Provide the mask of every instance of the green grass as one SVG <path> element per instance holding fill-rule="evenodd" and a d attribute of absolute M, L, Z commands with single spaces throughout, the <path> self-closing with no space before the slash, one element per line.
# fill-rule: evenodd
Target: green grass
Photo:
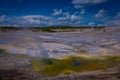
<path fill-rule="evenodd" d="M 104 57 L 101 59 L 85 58 L 81 57 L 69 57 L 61 60 L 55 59 L 37 59 L 32 61 L 32 65 L 35 70 L 43 74 L 54 76 L 54 75 L 63 74 L 67 74 L 77 72 L 89 71 L 93 71 L 97 70 L 106 69 L 113 65 L 115 63 L 120 62 L 120 57 L 118 57 L 110 56 L 112 57 L 108 56 L 106 57 Z"/>

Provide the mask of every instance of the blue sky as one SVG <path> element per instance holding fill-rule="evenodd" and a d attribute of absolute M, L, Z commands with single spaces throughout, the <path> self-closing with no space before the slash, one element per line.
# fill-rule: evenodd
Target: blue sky
<path fill-rule="evenodd" d="M 120 24 L 120 0 L 0 0 L 0 25 L 5 25 L 24 26 L 50 26 L 59 25 L 57 26 L 64 25 L 76 26 L 87 25 L 96 25 L 115 26 L 119 26 Z"/>

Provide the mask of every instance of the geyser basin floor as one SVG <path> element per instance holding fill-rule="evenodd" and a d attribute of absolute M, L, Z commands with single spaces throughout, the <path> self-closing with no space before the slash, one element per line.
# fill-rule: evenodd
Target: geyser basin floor
<path fill-rule="evenodd" d="M 6 44 L 0 44 L 0 48 L 3 49 L 4 49 L 11 53 L 25 54 L 33 56 L 45 57 L 50 58 L 63 58 L 67 56 L 74 55 L 92 54 L 95 55 L 95 54 L 104 55 L 120 55 L 120 40 L 119 36 L 120 32 L 116 30 L 119 28 L 114 28 L 114 30 L 109 30 L 105 32 L 97 32 L 93 31 L 83 32 L 61 32 L 49 33 L 37 32 L 25 31 L 9 32 L 0 32 L 0 40 L 5 40 L 5 42 L 1 42 Z M 6 42 L 6 41 L 10 41 L 11 42 Z"/>

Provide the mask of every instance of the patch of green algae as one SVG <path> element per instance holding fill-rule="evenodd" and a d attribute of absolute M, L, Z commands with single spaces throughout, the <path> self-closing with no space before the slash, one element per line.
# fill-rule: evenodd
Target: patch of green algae
<path fill-rule="evenodd" d="M 2 49 L 0 49 L 0 56 L 11 56 L 23 58 L 27 58 L 31 60 L 32 66 L 34 70 L 46 75 L 49 75 L 54 76 L 60 74 L 67 74 L 81 72 L 88 71 L 103 70 L 108 68 L 114 65 L 115 64 L 120 63 L 120 56 L 104 56 L 100 58 L 92 58 L 80 57 L 72 56 L 62 59 L 55 59 L 51 58 L 47 59 L 43 59 L 39 57 L 31 57 L 26 55 L 16 54 L 11 54 Z"/>
<path fill-rule="evenodd" d="M 120 57 L 114 56 L 104 56 L 100 59 L 94 58 L 96 59 L 91 58 L 77 57 L 69 57 L 61 60 L 57 59 L 38 59 L 32 60 L 32 65 L 34 69 L 35 70 L 43 74 L 54 76 L 54 75 L 63 74 L 68 74 L 76 72 L 90 71 L 101 70 L 106 69 L 110 67 L 114 64 L 118 62 L 120 62 Z"/>

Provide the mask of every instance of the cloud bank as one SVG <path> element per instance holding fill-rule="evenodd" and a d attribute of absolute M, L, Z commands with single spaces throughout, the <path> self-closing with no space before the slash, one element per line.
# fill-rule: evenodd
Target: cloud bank
<path fill-rule="evenodd" d="M 115 15 L 116 14 L 108 15 L 110 14 L 108 9 L 104 9 L 104 7 L 100 8 L 102 7 L 95 8 L 96 5 L 101 4 L 109 1 L 107 0 L 72 0 L 68 2 L 70 3 L 68 4 L 72 5 L 68 7 L 67 6 L 63 8 L 59 7 L 58 9 L 57 6 L 54 10 L 52 7 L 52 9 L 46 13 L 43 11 L 45 13 L 41 14 L 43 12 L 41 12 L 38 14 L 31 13 L 33 14 L 26 13 L 26 16 L 25 14 L 21 14 L 17 16 L 9 15 L 7 15 L 0 13 L 0 25 L 7 25 L 24 26 L 30 26 L 28 27 L 33 26 L 55 26 L 59 25 L 57 26 L 65 25 L 70 26 L 68 25 L 72 26 L 76 26 L 87 25 L 91 26 L 98 25 L 112 25 L 119 26 L 120 24 L 120 12 L 117 11 L 113 13 L 118 13 Z M 0 11 L 1 11 L 5 9 L 0 9 Z M 25 2 L 23 0 L 21 1 Z M 47 12 L 47 10 L 45 10 L 46 12 Z M 42 11 L 41 9 L 40 11 Z M 91 10 L 92 9 L 94 10 Z"/>
<path fill-rule="evenodd" d="M 93 5 L 100 4 L 108 1 L 106 0 L 73 0 L 72 3 L 74 5 L 74 9 L 75 7 L 77 9 L 82 8 L 87 5 Z"/>
<path fill-rule="evenodd" d="M 0 24 L 3 25 L 9 25 L 24 26 L 48 26 L 63 25 L 76 25 L 74 26 L 79 25 L 80 25 L 80 24 L 82 21 L 82 17 L 77 15 L 73 15 L 65 14 L 65 13 L 61 15 L 64 15 L 56 18 L 51 16 L 37 15 L 33 15 L 19 16 L 13 16 L 11 17 L 3 15 L 4 16 L 0 16 Z"/>
<path fill-rule="evenodd" d="M 73 0 L 72 3 L 76 5 L 80 4 L 81 5 L 91 5 L 98 4 L 108 1 L 106 0 Z"/>

